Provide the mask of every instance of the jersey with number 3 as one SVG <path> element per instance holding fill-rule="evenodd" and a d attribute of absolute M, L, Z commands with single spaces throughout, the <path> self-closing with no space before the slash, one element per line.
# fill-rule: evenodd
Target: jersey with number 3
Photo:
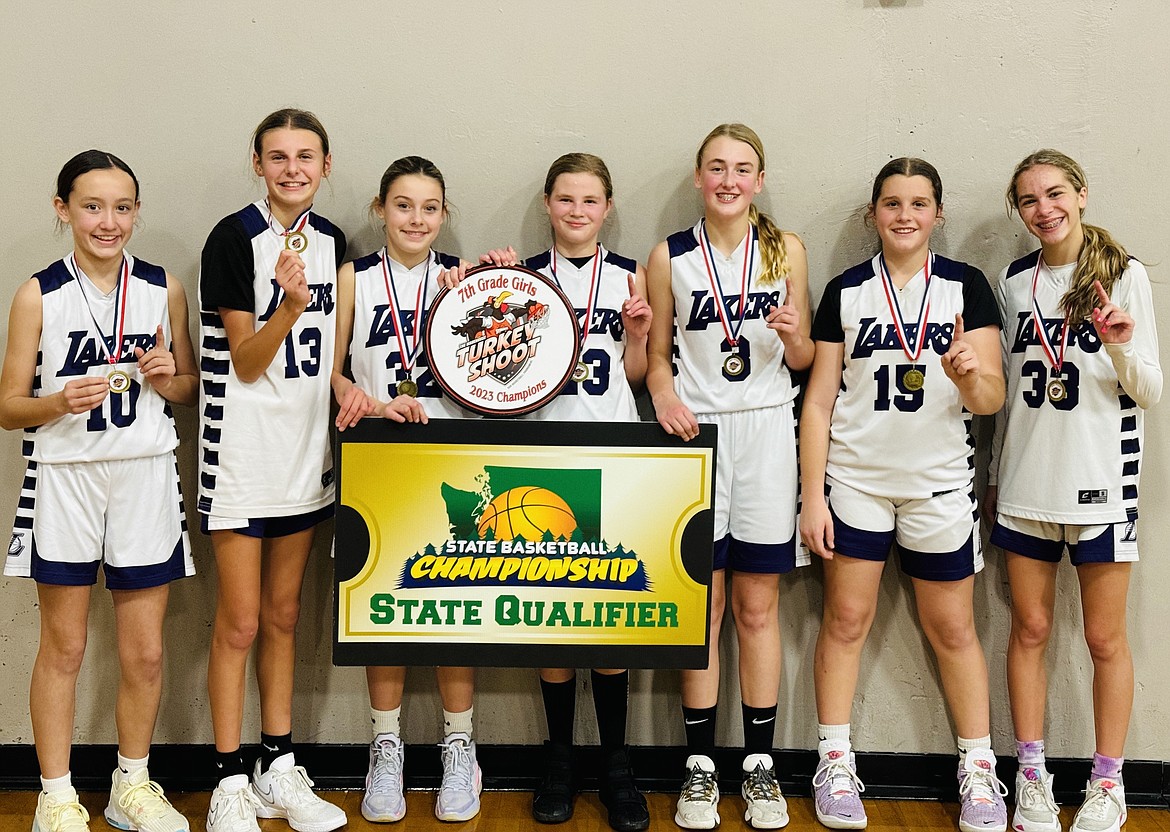
<path fill-rule="evenodd" d="M 750 251 L 741 240 L 730 257 L 712 247 L 718 281 L 714 281 L 705 256 L 701 219 L 694 227 L 671 235 L 667 240 L 675 314 L 676 391 L 681 401 L 695 413 L 731 412 L 779 405 L 793 401 L 798 391 L 791 372 L 784 363 L 784 345 L 776 332 L 768 329 L 766 319 L 772 307 L 784 303 L 784 286 L 758 286 L 761 267 L 757 227 L 750 226 Z M 739 328 L 735 340 L 739 362 L 726 363 L 733 350 L 724 327 Z M 751 263 L 745 302 L 741 303 L 745 255 Z"/>
<path fill-rule="evenodd" d="M 1037 333 L 1032 298 L 1033 277 L 1045 335 L 1059 360 L 1064 315 L 1060 302 L 1070 283 L 1076 263 L 1053 268 L 1040 264 L 1039 250 L 1011 263 L 997 283 L 996 297 L 1003 314 L 1007 393 L 1001 447 L 997 449 L 999 513 L 1048 522 L 1088 525 L 1131 521 L 1137 517 L 1138 485 L 1143 437 L 1143 411 L 1122 388 L 1112 361 L 1089 319 L 1069 326 L 1060 371 L 1055 371 Z M 1141 360 L 1157 366 L 1158 348 L 1149 278 L 1142 264 L 1133 259 L 1112 288 L 1111 300 L 1135 319 L 1132 342 Z M 1055 380 L 1055 396 L 1048 395 Z"/>
<path fill-rule="evenodd" d="M 579 268 L 565 256 L 556 255 L 554 272 L 548 250 L 523 262 L 525 266 L 554 280 L 572 303 L 579 323 L 584 327 L 587 310 L 593 308 L 579 360 L 589 373 L 583 381 L 570 380 L 553 401 L 531 414 L 533 420 L 586 421 L 639 421 L 634 398 L 624 367 L 625 338 L 621 310 L 623 302 L 629 297 L 628 276 L 636 275 L 637 263 L 601 247 L 599 253 L 602 259 L 596 287 L 596 300 L 591 304 L 589 296 L 595 263 L 592 259 Z"/>
<path fill-rule="evenodd" d="M 273 315 L 284 296 L 275 278 L 275 267 L 286 240 L 271 228 L 265 203 L 261 200 L 220 221 L 209 236 L 202 252 L 199 293 L 201 328 L 201 437 L 199 512 L 234 519 L 286 516 L 314 511 L 328 505 L 334 496 L 330 433 L 331 375 L 335 335 L 334 319 L 336 272 L 345 252 L 345 236 L 327 220 L 310 212 L 303 229 L 308 243 L 301 252 L 311 299 L 263 373 L 254 381 L 240 380 L 233 365 L 220 309 L 245 311 L 252 315 L 257 331 Z"/>
<path fill-rule="evenodd" d="M 966 331 L 1001 325 L 994 297 L 985 276 L 975 267 L 931 253 L 929 290 L 924 267 L 901 289 L 889 294 L 881 274 L 880 255 L 858 265 L 829 281 L 812 327 L 813 340 L 844 344 L 844 362 L 841 387 L 832 413 L 826 473 L 830 477 L 864 493 L 896 499 L 922 499 L 937 493 L 969 487 L 974 472 L 974 446 L 970 414 L 963 406 L 957 387 L 945 374 L 939 359 L 950 349 L 957 313 L 962 315 Z M 912 359 L 904 349 L 894 310 L 900 310 Z M 929 307 L 920 335 L 919 321 L 928 291 Z"/>
<path fill-rule="evenodd" d="M 178 441 L 169 403 L 157 393 L 138 369 L 135 348 L 152 349 L 160 324 L 169 345 L 170 323 L 165 270 L 127 254 L 130 274 L 126 283 L 124 322 L 117 322 L 119 292 L 101 293 L 83 273 L 59 260 L 34 276 L 41 290 L 42 319 L 40 345 L 32 395 L 43 398 L 61 391 L 70 380 L 87 377 L 106 379 L 114 367 L 130 376 L 130 387 L 122 393 L 109 392 L 99 405 L 83 414 L 66 414 L 40 426 L 26 429 L 24 455 L 35 462 L 66 463 L 114 460 L 154 456 L 175 449 Z M 110 351 L 118 354 L 116 366 L 109 363 Z"/>
<path fill-rule="evenodd" d="M 458 268 L 459 257 L 432 251 L 425 261 L 410 269 L 388 258 L 392 279 L 389 283 L 383 270 L 384 249 L 354 261 L 354 314 L 350 350 L 351 368 L 357 385 L 377 400 L 387 402 L 396 397 L 398 383 L 411 378 L 418 386 L 417 397 L 429 418 L 459 418 L 474 415 L 466 412 L 445 395 L 430 371 L 423 343 L 427 316 L 439 290 L 437 280 L 440 270 Z M 408 374 L 402 355 L 403 348 L 410 354 L 417 348 L 415 362 Z M 398 321 L 392 318 L 389 292 L 394 292 Z M 423 305 L 422 315 L 416 321 L 416 306 Z"/>

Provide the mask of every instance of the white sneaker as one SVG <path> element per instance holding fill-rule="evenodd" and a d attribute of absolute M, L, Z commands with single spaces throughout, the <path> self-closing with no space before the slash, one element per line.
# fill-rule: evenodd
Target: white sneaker
<path fill-rule="evenodd" d="M 365 784 L 365 791 L 361 804 L 361 812 L 364 818 L 371 822 L 395 822 L 401 819 L 406 813 L 402 776 L 404 757 L 404 747 L 399 737 L 392 734 L 379 734 L 369 747 L 369 766 Z"/>
<path fill-rule="evenodd" d="M 744 819 L 755 829 L 779 829 L 789 824 L 789 816 L 785 799 L 782 795 L 776 777 L 772 757 L 768 754 L 753 754 L 747 756 L 743 763 L 744 779 L 740 792 L 747 804 Z"/>
<path fill-rule="evenodd" d="M 259 802 L 251 787 L 247 774 L 238 774 L 221 779 L 212 793 L 208 810 L 206 828 L 207 832 L 260 832 L 256 815 Z"/>
<path fill-rule="evenodd" d="M 170 803 L 157 783 L 149 779 L 148 770 L 144 768 L 130 774 L 124 774 L 120 767 L 113 771 L 109 802 L 104 813 L 106 820 L 111 826 L 123 830 L 146 832 L 191 832 L 187 821 Z"/>
<path fill-rule="evenodd" d="M 1123 785 L 1116 780 L 1105 778 L 1098 778 L 1087 783 L 1085 800 L 1075 816 L 1070 832 L 1118 832 L 1127 819 L 1127 812 Z"/>
<path fill-rule="evenodd" d="M 88 824 L 89 816 L 87 811 L 80 803 L 76 792 L 72 787 L 66 790 L 49 794 L 42 791 L 39 795 L 31 832 L 90 832 Z"/>
<path fill-rule="evenodd" d="M 1018 832 L 1061 832 L 1059 808 L 1054 799 L 1052 783 L 1054 777 L 1041 767 L 1025 765 L 1018 771 L 1015 784 L 1015 808 L 1011 827 Z"/>
<path fill-rule="evenodd" d="M 475 744 L 467 733 L 457 732 L 447 736 L 439 745 L 441 752 L 443 769 L 442 782 L 436 799 L 435 814 L 440 821 L 466 821 L 476 816 L 480 810 L 480 794 L 482 790 L 482 773 L 477 761 Z"/>
<path fill-rule="evenodd" d="M 290 752 L 275 759 L 266 772 L 260 772 L 261 761 L 257 761 L 252 781 L 252 787 L 258 797 L 257 818 L 284 818 L 296 832 L 329 832 L 346 824 L 347 817 L 341 808 L 317 796 L 312 790 L 313 783 L 302 766 L 295 765 L 294 755 Z"/>
<path fill-rule="evenodd" d="M 675 822 L 680 827 L 690 829 L 714 829 L 720 822 L 718 807 L 720 795 L 717 781 L 718 777 L 713 760 L 705 755 L 691 755 L 686 762 L 687 773 L 676 808 Z"/>

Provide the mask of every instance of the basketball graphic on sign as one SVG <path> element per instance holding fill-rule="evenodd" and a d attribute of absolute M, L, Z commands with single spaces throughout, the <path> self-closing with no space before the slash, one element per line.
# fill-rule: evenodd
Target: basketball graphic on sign
<path fill-rule="evenodd" d="M 480 538 L 486 537 L 490 529 L 495 540 L 513 540 L 519 537 L 527 541 L 540 541 L 548 532 L 555 539 L 568 539 L 576 529 L 578 524 L 572 510 L 562 497 L 547 489 L 533 486 L 521 486 L 509 490 L 494 498 L 488 505 L 478 519 L 477 530 Z"/>

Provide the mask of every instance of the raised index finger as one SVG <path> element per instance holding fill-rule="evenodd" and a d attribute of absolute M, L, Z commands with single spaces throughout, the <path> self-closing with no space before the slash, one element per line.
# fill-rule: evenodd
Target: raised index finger
<path fill-rule="evenodd" d="M 629 295 L 632 298 L 637 296 L 637 292 L 635 280 L 633 274 L 627 274 L 628 279 Z"/>
<path fill-rule="evenodd" d="M 1102 307 L 1111 303 L 1111 299 L 1099 280 L 1095 280 L 1093 286 Z"/>
<path fill-rule="evenodd" d="M 965 333 L 964 322 L 961 314 L 956 314 L 955 319 L 955 324 L 952 342 L 962 340 Z"/>

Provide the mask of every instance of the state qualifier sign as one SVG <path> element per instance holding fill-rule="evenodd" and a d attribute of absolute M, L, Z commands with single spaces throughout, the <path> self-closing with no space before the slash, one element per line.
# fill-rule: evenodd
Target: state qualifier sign
<path fill-rule="evenodd" d="M 430 370 L 445 393 L 465 408 L 487 416 L 518 416 L 535 410 L 552 400 L 568 381 L 578 363 L 579 325 L 574 307 L 556 285 L 540 273 L 518 266 L 488 266 L 470 270 L 458 287 L 443 290 L 436 298 L 427 318 L 425 345 Z"/>
<path fill-rule="evenodd" d="M 336 603 L 335 664 L 516 666 L 706 667 L 715 465 L 715 426 L 702 425 L 700 436 L 687 444 L 665 434 L 657 424 L 434 419 L 424 426 L 369 419 L 341 434 L 336 542 Z"/>

